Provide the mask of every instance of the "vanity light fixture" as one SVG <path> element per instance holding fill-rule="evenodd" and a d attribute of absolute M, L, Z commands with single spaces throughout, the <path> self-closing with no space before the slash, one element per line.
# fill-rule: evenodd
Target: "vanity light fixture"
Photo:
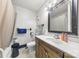
<path fill-rule="evenodd" d="M 49 13 L 50 8 L 54 6 L 56 4 L 57 0 L 54 0 L 52 4 L 51 2 L 53 1 L 49 1 L 48 5 L 45 7 L 45 11 L 47 11 Z"/>
<path fill-rule="evenodd" d="M 52 3 L 50 3 L 48 7 L 51 8 L 52 7 Z"/>

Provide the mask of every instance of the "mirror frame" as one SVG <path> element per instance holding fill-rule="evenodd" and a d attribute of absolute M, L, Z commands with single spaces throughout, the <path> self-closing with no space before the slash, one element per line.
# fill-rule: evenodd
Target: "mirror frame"
<path fill-rule="evenodd" d="M 78 0 L 72 0 L 72 4 L 71 8 L 72 10 L 71 15 L 71 19 L 72 23 L 71 21 L 72 25 L 71 24 L 72 28 L 72 32 L 60 31 L 51 31 L 50 28 L 50 13 L 48 13 L 48 32 L 61 33 L 66 33 L 74 35 L 78 35 Z M 50 10 L 50 12 L 51 12 L 51 11 Z"/>

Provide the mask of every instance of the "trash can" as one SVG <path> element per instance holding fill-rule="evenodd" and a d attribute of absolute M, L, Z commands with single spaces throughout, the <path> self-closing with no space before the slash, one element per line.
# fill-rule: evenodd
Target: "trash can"
<path fill-rule="evenodd" d="M 19 45 L 20 47 L 19 43 L 15 43 L 11 46 L 12 50 L 12 53 L 11 57 L 14 58 L 18 56 L 19 54 Z"/>

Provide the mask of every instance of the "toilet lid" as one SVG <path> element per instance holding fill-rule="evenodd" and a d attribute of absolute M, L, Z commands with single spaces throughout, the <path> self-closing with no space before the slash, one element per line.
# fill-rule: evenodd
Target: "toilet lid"
<path fill-rule="evenodd" d="M 27 46 L 34 46 L 35 45 L 35 41 L 34 41 L 27 43 Z"/>

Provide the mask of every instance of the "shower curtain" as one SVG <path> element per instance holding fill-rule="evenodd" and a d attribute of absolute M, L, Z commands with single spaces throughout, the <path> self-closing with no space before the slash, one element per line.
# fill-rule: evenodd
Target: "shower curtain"
<path fill-rule="evenodd" d="M 12 2 L 11 0 L 0 0 L 0 48 L 5 48 L 9 46 L 11 38 L 12 38 L 12 34 L 14 25 L 15 17 L 15 11 L 13 7 Z"/>

